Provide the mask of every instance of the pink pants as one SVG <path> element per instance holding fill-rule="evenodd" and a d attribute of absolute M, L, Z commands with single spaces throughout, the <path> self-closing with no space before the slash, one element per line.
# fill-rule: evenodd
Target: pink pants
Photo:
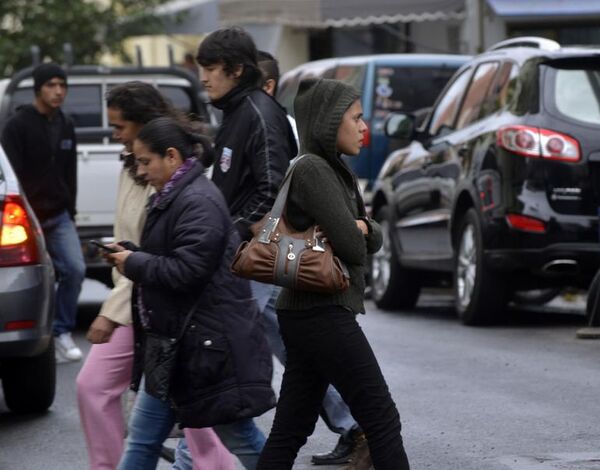
<path fill-rule="evenodd" d="M 77 378 L 77 393 L 80 417 L 86 440 L 90 461 L 90 470 L 115 470 L 119 464 L 124 446 L 124 434 L 125 426 L 121 398 L 130 383 L 133 359 L 133 326 L 117 327 L 108 343 L 92 346 L 83 366 Z M 186 429 L 185 434 L 192 456 L 194 470 L 204 469 L 211 470 L 234 470 L 234 458 L 223 445 L 211 428 L 202 429 Z"/>

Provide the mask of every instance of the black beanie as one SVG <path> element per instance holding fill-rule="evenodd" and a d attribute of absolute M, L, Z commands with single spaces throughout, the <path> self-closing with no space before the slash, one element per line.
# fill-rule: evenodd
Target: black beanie
<path fill-rule="evenodd" d="M 56 77 L 60 78 L 67 81 L 67 77 L 65 71 L 58 65 L 54 63 L 44 63 L 39 65 L 33 70 L 32 74 L 34 82 L 34 91 L 37 93 L 46 82 Z"/>

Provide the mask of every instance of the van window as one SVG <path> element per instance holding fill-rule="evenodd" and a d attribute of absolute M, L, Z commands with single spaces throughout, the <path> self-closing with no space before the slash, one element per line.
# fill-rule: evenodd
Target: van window
<path fill-rule="evenodd" d="M 102 108 L 103 106 L 100 87 L 99 85 L 69 85 L 66 98 L 62 107 L 63 111 L 73 119 L 75 127 L 102 127 Z M 14 113 L 18 107 L 24 104 L 31 104 L 34 99 L 33 87 L 24 87 L 16 90 L 11 97 L 10 114 Z"/>
<path fill-rule="evenodd" d="M 159 85 L 158 88 L 161 93 L 169 100 L 175 108 L 182 110 L 185 114 L 191 113 L 195 113 L 199 110 L 194 109 L 193 102 L 189 93 L 189 92 L 180 86 Z"/>
<path fill-rule="evenodd" d="M 436 135 L 444 128 L 451 130 L 463 95 L 471 75 L 472 69 L 466 69 L 452 82 L 438 102 L 432 115 L 430 122 L 429 131 L 432 136 Z"/>
<path fill-rule="evenodd" d="M 363 85 L 365 73 L 365 66 L 345 65 L 339 65 L 335 70 L 335 72 L 332 78 L 342 81 L 354 87 L 360 91 L 363 89 Z M 328 76 L 323 78 L 329 78 Z"/>
<path fill-rule="evenodd" d="M 478 66 L 476 70 L 463 103 L 455 128 L 460 129 L 475 121 L 480 114 L 482 105 L 486 99 L 489 90 L 499 66 L 499 62 L 488 62 Z"/>
<path fill-rule="evenodd" d="M 518 75 L 519 69 L 517 65 L 510 62 L 505 62 L 500 69 L 483 106 L 480 118 L 483 118 L 492 114 L 497 111 L 505 108 L 514 99 L 514 84 Z"/>
<path fill-rule="evenodd" d="M 102 127 L 102 115 L 103 103 L 100 85 L 70 85 L 62 109 L 67 114 L 73 119 L 75 127 Z"/>
<path fill-rule="evenodd" d="M 411 112 L 431 106 L 458 67 L 430 67 L 378 66 L 375 71 L 374 108 L 374 117 L 383 119 L 391 112 Z"/>

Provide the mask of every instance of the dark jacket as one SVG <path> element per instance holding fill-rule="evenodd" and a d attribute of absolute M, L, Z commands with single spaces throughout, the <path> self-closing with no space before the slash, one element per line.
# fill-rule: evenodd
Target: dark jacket
<path fill-rule="evenodd" d="M 42 114 L 32 105 L 26 105 L 19 108 L 17 112 L 7 123 L 3 131 L 1 140 L 4 149 L 12 165 L 28 199 L 38 218 L 43 221 L 67 210 L 73 219 L 75 212 L 77 186 L 77 157 L 75 131 L 71 120 L 64 115 L 61 110 L 57 110 L 53 118 L 61 121 L 61 132 L 56 146 L 52 148 L 48 132 L 48 118 Z"/>
<path fill-rule="evenodd" d="M 235 225 L 243 239 L 251 239 L 249 226 L 260 220 L 271 208 L 290 161 L 298 153 L 294 136 L 285 112 L 275 100 L 260 89 L 239 86 L 212 104 L 223 110 L 223 120 L 215 139 L 215 151 L 216 159 L 212 179 L 223 193 L 227 202 Z"/>
<path fill-rule="evenodd" d="M 345 291 L 333 294 L 323 294 L 287 289 L 282 291 L 277 303 L 278 310 L 302 310 L 335 305 L 345 307 L 356 313 L 365 312 L 363 303 L 368 254 L 376 252 L 382 245 L 381 229 L 378 224 L 367 217 L 355 176 L 341 158 L 336 148 L 337 132 L 345 112 L 352 103 L 360 97 L 354 88 L 337 81 L 315 79 L 302 81 L 294 105 L 300 140 L 300 155 L 307 155 L 298 161 L 293 175 L 288 197 L 286 215 L 287 219 L 294 228 L 303 231 L 314 224 L 320 225 L 330 243 L 334 252 L 346 265 L 350 274 L 350 287 Z M 362 217 L 369 227 L 369 234 L 365 237 L 355 222 Z"/>
<path fill-rule="evenodd" d="M 198 162 L 148 214 L 141 238 L 141 250 L 130 254 L 125 265 L 125 275 L 141 287 L 143 303 L 149 323 L 146 331 L 175 338 L 181 329 L 184 318 L 194 305 L 198 305 L 180 343 L 179 356 L 170 391 L 178 421 L 184 427 L 203 427 L 230 422 L 245 417 L 257 416 L 275 405 L 275 398 L 271 386 L 272 360 L 248 282 L 233 276 L 230 271 L 231 260 L 240 240 L 231 222 L 225 201 L 217 188 L 202 173 L 204 168 Z M 143 368 L 143 360 L 160 351 L 144 350 L 144 336 L 137 307 L 137 288 L 133 300 L 136 335 L 133 388 L 137 387 Z"/>

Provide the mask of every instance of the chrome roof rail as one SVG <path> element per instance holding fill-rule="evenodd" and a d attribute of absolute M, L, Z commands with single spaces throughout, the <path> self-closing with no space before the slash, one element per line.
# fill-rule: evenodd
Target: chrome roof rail
<path fill-rule="evenodd" d="M 562 48 L 558 42 L 544 38 L 532 36 L 527 36 L 525 37 L 519 37 L 507 39 L 496 44 L 487 49 L 486 52 L 513 47 L 528 47 L 550 51 L 554 51 Z"/>

